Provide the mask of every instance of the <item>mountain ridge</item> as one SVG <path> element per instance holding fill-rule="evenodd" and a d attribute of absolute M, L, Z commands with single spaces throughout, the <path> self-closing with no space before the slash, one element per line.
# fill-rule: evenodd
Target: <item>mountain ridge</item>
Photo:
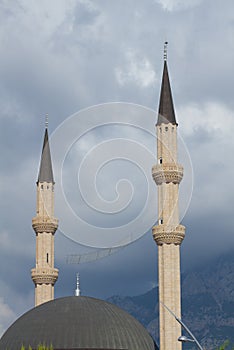
<path fill-rule="evenodd" d="M 181 283 L 182 287 L 182 320 L 196 336 L 199 341 L 206 350 L 213 349 L 221 345 L 225 340 L 229 340 L 230 344 L 234 344 L 234 255 L 232 251 L 211 261 L 204 266 L 201 265 L 183 274 Z M 106 299 L 124 309 L 140 321 L 148 330 L 157 342 L 159 342 L 158 329 L 159 322 L 158 317 L 158 288 L 156 287 L 141 295 L 135 296 L 114 296 Z M 187 344 L 183 347 L 189 349 L 194 348 L 194 344 Z"/>

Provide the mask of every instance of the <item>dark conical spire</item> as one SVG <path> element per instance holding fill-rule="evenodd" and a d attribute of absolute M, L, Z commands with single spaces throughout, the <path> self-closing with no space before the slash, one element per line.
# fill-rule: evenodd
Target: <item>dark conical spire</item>
<path fill-rule="evenodd" d="M 176 120 L 174 109 L 173 101 L 170 84 L 167 65 L 167 57 L 164 51 L 164 66 L 162 79 L 161 90 L 159 106 L 158 117 L 157 125 L 161 125 L 163 123 L 171 123 L 177 125 Z"/>
<path fill-rule="evenodd" d="M 41 159 L 40 168 L 37 182 L 43 182 L 54 183 L 53 173 L 52 166 L 50 151 L 47 126 L 46 128 L 44 136 L 44 140 L 43 145 Z"/>

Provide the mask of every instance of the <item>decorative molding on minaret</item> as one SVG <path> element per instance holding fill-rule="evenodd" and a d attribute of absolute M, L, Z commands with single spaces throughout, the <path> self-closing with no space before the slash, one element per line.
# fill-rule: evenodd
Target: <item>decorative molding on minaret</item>
<path fill-rule="evenodd" d="M 80 277 L 79 273 L 77 273 L 76 278 L 76 283 L 75 296 L 80 296 Z"/>
<path fill-rule="evenodd" d="M 35 306 L 54 299 L 54 284 L 56 283 L 58 276 L 58 269 L 54 268 L 54 235 L 58 226 L 58 220 L 54 216 L 54 182 L 51 158 L 47 126 L 49 125 L 47 121 L 45 131 L 39 173 L 37 183 L 37 194 L 36 215 L 32 220 L 32 225 L 36 235 L 36 267 L 31 270 L 31 276 L 35 286 Z"/>
<path fill-rule="evenodd" d="M 180 247 L 185 235 L 185 227 L 179 223 L 179 209 L 178 205 L 179 195 L 179 185 L 183 177 L 183 167 L 177 163 L 177 125 L 174 109 L 167 64 L 167 43 L 165 43 L 164 50 L 164 66 L 162 80 L 159 106 L 158 119 L 156 126 L 157 132 L 157 154 L 158 164 L 153 166 L 152 171 L 153 178 L 158 186 L 158 225 L 154 226 L 152 231 L 154 239 L 158 247 L 158 267 L 159 289 L 159 310 L 160 346 L 160 350 L 166 350 L 170 349 L 181 350 L 181 345 L 177 340 L 181 333 L 181 327 L 162 305 L 164 304 L 176 314 L 180 319 L 181 311 L 180 262 Z"/>

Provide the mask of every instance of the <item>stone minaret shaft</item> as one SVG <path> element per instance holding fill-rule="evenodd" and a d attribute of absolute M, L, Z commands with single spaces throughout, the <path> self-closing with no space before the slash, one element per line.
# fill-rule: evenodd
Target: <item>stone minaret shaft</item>
<path fill-rule="evenodd" d="M 163 305 L 164 304 L 180 318 L 181 314 L 180 268 L 180 244 L 182 243 L 185 233 L 185 227 L 179 224 L 179 207 L 178 209 L 179 184 L 183 176 L 183 167 L 177 163 L 177 126 L 174 109 L 167 66 L 167 62 L 165 57 L 161 89 L 158 119 L 156 127 L 157 129 L 157 156 L 158 164 L 152 167 L 152 171 L 153 177 L 158 187 L 158 225 L 153 227 L 153 237 L 158 247 L 158 267 L 159 289 L 159 317 L 160 339 L 160 350 L 177 350 L 181 349 L 181 343 L 177 340 L 181 333 L 181 328 L 179 324 Z"/>
<path fill-rule="evenodd" d="M 54 285 L 58 277 L 58 269 L 54 269 L 54 235 L 58 226 L 58 220 L 54 216 L 54 183 L 52 165 L 50 151 L 47 128 L 46 127 L 44 138 L 39 174 L 37 184 L 37 193 L 36 216 L 32 220 L 32 225 L 36 235 L 36 267 L 31 270 L 31 276 L 35 286 L 35 306 L 54 299 Z"/>

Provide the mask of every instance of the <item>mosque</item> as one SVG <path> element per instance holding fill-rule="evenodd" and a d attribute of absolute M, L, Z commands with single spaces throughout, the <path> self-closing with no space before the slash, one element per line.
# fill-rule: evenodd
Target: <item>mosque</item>
<path fill-rule="evenodd" d="M 58 221 L 54 216 L 54 181 L 47 126 L 46 125 L 37 185 L 37 196 L 36 215 L 32 220 L 32 225 L 36 235 L 36 266 L 31 271 L 31 276 L 35 286 L 35 307 L 16 320 L 3 335 L 0 341 L 0 350 L 20 350 L 23 344 L 26 350 L 30 347 L 35 350 L 41 343 L 56 350 L 152 350 L 158 348 L 148 331 L 133 317 L 118 307 L 107 302 L 90 297 L 80 296 L 77 288 L 76 296 L 54 299 L 54 286 L 57 280 L 59 271 L 54 266 L 54 238 L 58 225 Z M 153 178 L 158 187 L 158 223 L 153 228 L 153 237 L 158 247 L 159 300 L 160 304 L 159 316 L 160 322 L 160 350 L 181 350 L 181 343 L 176 340 L 181 334 L 180 326 L 164 306 L 171 310 L 180 318 L 181 311 L 180 272 L 180 247 L 185 234 L 185 227 L 179 223 L 178 197 L 179 185 L 183 175 L 183 167 L 177 163 L 177 126 L 168 72 L 166 45 L 164 51 L 164 64 L 159 105 L 158 119 L 156 124 L 157 136 L 157 164 L 153 166 L 152 171 Z"/>

